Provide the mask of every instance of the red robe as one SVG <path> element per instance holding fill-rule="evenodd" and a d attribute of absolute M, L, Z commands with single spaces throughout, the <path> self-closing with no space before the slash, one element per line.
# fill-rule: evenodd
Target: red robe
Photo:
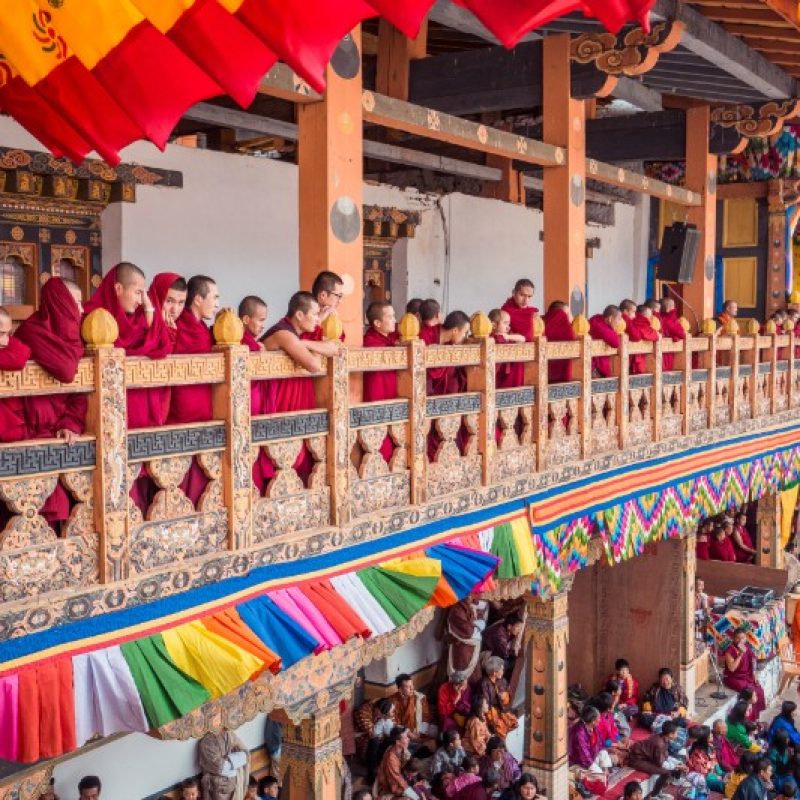
<path fill-rule="evenodd" d="M 543 318 L 545 326 L 545 335 L 548 341 L 559 342 L 574 341 L 578 338 L 574 331 L 567 312 L 561 308 L 555 308 L 548 311 Z M 550 383 L 556 383 L 572 381 L 572 362 L 566 358 L 548 362 L 548 379 Z"/>
<path fill-rule="evenodd" d="M 659 333 L 653 328 L 649 318 L 641 314 L 637 313 L 633 319 L 626 318 L 626 332 L 630 340 L 634 342 L 647 341 L 657 341 L 659 338 Z M 647 370 L 647 358 L 645 354 L 638 354 L 630 357 L 630 375 L 646 374 Z"/>
<path fill-rule="evenodd" d="M 658 317 L 661 323 L 661 334 L 664 339 L 671 339 L 673 342 L 684 341 L 686 337 L 686 332 L 680 322 L 676 308 L 671 311 L 659 314 Z M 663 371 L 671 371 L 674 369 L 675 353 L 663 353 Z"/>
<path fill-rule="evenodd" d="M 524 366 L 520 375 L 519 364 L 507 362 L 496 364 L 496 389 L 514 388 L 523 385 L 524 380 Z M 497 344 L 504 344 L 509 342 L 503 334 L 492 333 L 491 336 Z"/>
<path fill-rule="evenodd" d="M 753 563 L 754 558 L 754 554 L 747 551 L 739 547 L 736 542 L 732 540 L 733 545 L 736 555 L 737 562 L 742 563 Z M 735 526 L 735 531 L 739 533 L 739 534 L 743 543 L 749 547 L 754 548 L 754 544 L 751 536 L 746 527 Z"/>
<path fill-rule="evenodd" d="M 153 306 L 158 310 L 162 309 L 168 292 L 173 283 L 181 277 L 178 273 L 165 272 L 157 274 L 153 279 L 148 291 L 148 295 Z M 164 424 L 169 412 L 171 397 L 171 386 L 153 388 L 149 390 L 151 408 L 155 409 L 154 413 L 160 418 L 159 424 Z M 169 354 L 173 353 L 177 337 L 177 328 L 168 327 L 165 323 L 164 327 L 170 342 Z"/>
<path fill-rule="evenodd" d="M 465 392 L 467 387 L 467 379 L 466 370 L 462 367 L 436 367 L 427 369 L 427 393 L 429 397 L 461 393 Z M 428 442 L 427 447 L 429 460 L 434 462 L 436 453 L 439 447 L 440 438 L 433 425 L 428 435 Z M 462 423 L 456 440 L 462 453 L 467 434 Z"/>
<path fill-rule="evenodd" d="M 22 440 L 26 438 L 26 424 L 24 415 L 23 398 L 19 397 L 11 397 L 0 401 L 0 442 L 13 442 Z M 30 348 L 15 337 L 11 337 L 7 346 L 0 349 L 0 370 L 7 371 L 19 371 L 24 368 L 30 356 Z"/>
<path fill-rule="evenodd" d="M 538 308 L 531 306 L 522 308 L 517 305 L 511 296 L 503 303 L 502 310 L 508 312 L 510 319 L 510 333 L 524 336 L 527 343 L 534 340 L 533 325 L 534 319 L 538 313 Z M 508 365 L 507 389 L 524 385 L 524 375 L 525 367 L 524 363 L 516 362 Z"/>
<path fill-rule="evenodd" d="M 264 415 L 268 404 L 269 388 L 269 380 L 252 380 L 250 384 L 251 416 Z M 263 474 L 261 460 L 257 458 L 253 465 L 252 474 L 254 483 L 262 496 L 269 479 Z M 261 346 L 249 330 L 245 328 L 243 334 L 241 344 L 246 345 L 251 352 L 257 353 L 262 351 Z"/>
<path fill-rule="evenodd" d="M 589 335 L 594 340 L 601 341 L 616 349 L 620 348 L 620 336 L 600 313 L 591 317 Z M 609 356 L 597 356 L 592 359 L 592 368 L 602 377 L 611 377 L 611 365 Z"/>
<path fill-rule="evenodd" d="M 715 560 L 732 562 L 736 562 L 736 555 L 733 543 L 729 536 L 725 536 L 721 542 L 714 538 L 711 539 L 709 546 L 709 554 L 711 559 Z"/>
<path fill-rule="evenodd" d="M 70 383 L 74 380 L 84 349 L 80 333 L 80 311 L 69 290 L 60 278 L 53 277 L 41 288 L 39 308 L 20 325 L 14 336 L 30 348 L 30 357 L 52 376 L 63 383 Z M 65 429 L 77 434 L 84 433 L 87 408 L 87 395 L 82 393 L 24 397 L 23 401 L 26 429 L 25 438 L 32 439 L 55 438 L 60 430 Z M 59 482 L 40 512 L 50 523 L 68 519 L 70 508 L 69 497 Z"/>
<path fill-rule="evenodd" d="M 85 315 L 98 308 L 103 308 L 115 318 L 120 332 L 114 346 L 124 349 L 127 357 L 146 357 L 152 359 L 163 359 L 172 352 L 172 343 L 166 326 L 162 318 L 160 304 L 156 305 L 152 324 L 148 327 L 143 306 L 139 306 L 134 313 L 125 313 L 115 292 L 116 266 L 105 277 L 90 300 L 84 306 Z M 164 425 L 166 409 L 163 405 L 163 394 L 159 389 L 140 388 L 127 390 L 127 419 L 128 429 Z"/>
<path fill-rule="evenodd" d="M 317 325 L 313 331 L 309 332 L 304 332 L 300 334 L 299 339 L 306 341 L 315 341 L 320 342 L 325 339 L 321 325 Z M 339 338 L 341 342 L 345 342 L 345 333 L 344 330 Z"/>
<path fill-rule="evenodd" d="M 364 402 L 375 402 L 396 399 L 398 395 L 398 373 L 394 369 L 385 371 L 367 372 L 363 374 L 363 396 Z M 397 332 L 387 335 L 381 333 L 370 327 L 364 334 L 363 347 L 393 347 L 399 343 L 399 336 Z M 394 451 L 394 447 L 391 436 L 387 435 L 379 450 L 388 464 Z"/>
<path fill-rule="evenodd" d="M 426 345 L 438 345 L 440 341 L 441 324 L 433 325 L 433 326 L 422 323 L 421 325 L 419 337 Z"/>
<path fill-rule="evenodd" d="M 208 383 L 199 385 L 179 386 L 173 387 L 167 424 L 181 424 L 210 421 L 213 417 L 212 400 L 212 387 Z M 177 336 L 175 346 L 175 354 L 208 354 L 213 351 L 214 339 L 210 328 L 189 309 L 185 309 L 177 321 Z M 194 458 L 189 470 L 180 485 L 195 507 L 208 483 L 208 478 Z"/>
<path fill-rule="evenodd" d="M 274 414 L 317 409 L 313 378 L 305 376 L 298 377 L 277 379 L 270 381 L 265 413 Z M 307 448 L 303 446 L 294 464 L 294 468 L 306 485 L 314 465 L 313 458 Z M 262 448 L 258 461 L 258 465 L 266 482 L 274 476 L 276 471 L 273 463 Z M 284 317 L 265 333 L 261 341 L 266 341 L 269 337 L 279 331 L 286 331 L 298 336 L 288 317 Z"/>
<path fill-rule="evenodd" d="M 696 560 L 708 560 L 711 558 L 710 551 L 710 543 L 708 539 L 701 541 L 698 536 L 696 543 Z"/>

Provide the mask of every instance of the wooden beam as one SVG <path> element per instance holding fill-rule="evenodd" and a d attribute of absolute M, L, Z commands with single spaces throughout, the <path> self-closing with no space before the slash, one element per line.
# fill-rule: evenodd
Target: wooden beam
<path fill-rule="evenodd" d="M 616 99 L 622 100 L 645 112 L 661 111 L 663 105 L 660 93 L 646 86 L 639 80 L 621 76 L 618 81 L 617 86 L 611 91 L 611 96 Z"/>
<path fill-rule="evenodd" d="M 364 121 L 385 127 L 487 153 L 511 157 L 518 161 L 543 166 L 555 166 L 562 163 L 565 156 L 563 149 L 533 139 L 480 124 L 458 117 L 368 91 L 364 91 L 362 97 L 363 115 Z"/>
<path fill-rule="evenodd" d="M 800 9 L 796 0 L 764 0 L 765 4 L 775 12 L 796 28 L 800 29 Z"/>
<path fill-rule="evenodd" d="M 411 41 L 387 20 L 381 18 L 379 22 L 377 65 L 376 78 L 376 90 L 382 94 L 408 101 Z"/>
<path fill-rule="evenodd" d="M 737 37 L 750 38 L 757 38 L 762 37 L 766 34 L 764 28 L 757 25 L 733 24 L 727 24 L 725 30 L 730 34 Z M 788 29 L 770 29 L 769 34 L 770 39 L 776 41 L 797 42 L 797 31 Z"/>
<path fill-rule="evenodd" d="M 288 66 L 282 63 L 277 63 L 259 83 L 258 92 L 300 104 L 321 101 L 321 96 L 316 92 Z"/>
<path fill-rule="evenodd" d="M 615 165 L 602 162 L 591 159 L 587 159 L 586 173 L 588 178 L 639 193 L 646 194 L 673 202 L 680 205 L 693 206 L 699 206 L 702 201 L 698 192 L 672 185 Z"/>
<path fill-rule="evenodd" d="M 650 15 L 657 19 L 681 20 L 685 25 L 682 46 L 750 86 L 769 98 L 780 99 L 796 96 L 796 80 L 724 29 L 688 5 L 677 0 L 657 0 Z"/>
<path fill-rule="evenodd" d="M 568 302 L 573 315 L 584 313 L 586 308 L 586 251 L 585 247 L 586 201 L 585 110 L 583 101 L 571 98 L 571 38 L 567 33 L 546 37 L 543 48 L 543 135 L 546 140 L 562 149 L 566 156 L 558 166 L 544 171 L 543 209 L 545 230 L 549 232 L 544 241 L 544 295 L 546 304 L 559 300 Z"/>
<path fill-rule="evenodd" d="M 730 199 L 752 198 L 759 199 L 768 197 L 768 181 L 756 182 L 720 184 L 717 189 L 717 196 L 719 200 Z"/>

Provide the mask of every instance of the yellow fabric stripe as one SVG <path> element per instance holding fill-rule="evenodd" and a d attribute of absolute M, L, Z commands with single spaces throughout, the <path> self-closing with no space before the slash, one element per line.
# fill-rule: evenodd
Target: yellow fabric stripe
<path fill-rule="evenodd" d="M 380 563 L 379 566 L 390 571 L 402 573 L 415 577 L 437 578 L 441 577 L 442 572 L 441 567 L 441 562 L 425 557 L 389 561 Z"/>
<path fill-rule="evenodd" d="M 533 575 L 536 571 L 536 562 L 535 555 L 530 528 L 527 519 L 522 518 L 511 521 L 511 526 L 513 537 L 517 552 L 519 561 L 519 570 L 521 575 Z"/>
<path fill-rule="evenodd" d="M 168 32 L 183 14 L 194 5 L 195 0 L 131 0 L 134 6 L 162 33 Z"/>
<path fill-rule="evenodd" d="M 255 673 L 264 667 L 263 661 L 228 640 L 206 628 L 198 620 L 161 633 L 170 657 L 179 668 L 202 684 L 215 698 L 223 695 L 242 685 Z"/>
<path fill-rule="evenodd" d="M 25 82 L 32 86 L 45 77 L 65 60 L 68 54 L 66 43 L 52 24 L 47 22 L 47 15 L 42 13 L 35 0 L 5 0 L 2 4 L 2 25 L 0 25 L 0 51 L 19 74 Z"/>
<path fill-rule="evenodd" d="M 69 44 L 70 50 L 83 64 L 87 69 L 93 69 L 97 63 L 121 42 L 131 29 L 143 21 L 144 17 L 130 0 L 82 0 L 58 6 L 45 0 L 38 0 L 38 5 L 41 10 L 50 14 L 52 23 Z"/>
<path fill-rule="evenodd" d="M 795 485 L 789 489 L 785 490 L 780 493 L 781 507 L 781 513 L 780 517 L 781 525 L 781 546 L 785 548 L 791 537 L 792 531 L 793 513 L 797 503 L 798 493 L 800 485 Z"/>

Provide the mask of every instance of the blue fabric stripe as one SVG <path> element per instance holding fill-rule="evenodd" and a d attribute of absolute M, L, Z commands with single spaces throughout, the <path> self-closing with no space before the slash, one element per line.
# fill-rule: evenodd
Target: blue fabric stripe
<path fill-rule="evenodd" d="M 538 492 L 497 505 L 430 522 L 420 526 L 330 552 L 293 561 L 260 567 L 243 576 L 233 577 L 173 596 L 13 639 L 0 643 L 0 664 L 47 649 L 86 638 L 110 634 L 129 627 L 153 622 L 163 617 L 191 610 L 197 606 L 216 601 L 224 602 L 225 598 L 247 590 L 267 580 L 301 578 L 309 573 L 341 566 L 353 561 L 378 555 L 383 551 L 414 544 L 422 539 L 452 530 L 487 523 L 499 516 L 527 509 L 529 505 L 544 501 L 594 483 L 599 479 L 612 478 L 666 463 L 678 457 L 693 456 L 731 445 L 741 444 L 794 431 L 800 432 L 800 423 L 783 428 L 745 435 L 720 443 L 713 443 L 666 455 L 643 462 L 636 462 L 605 472 L 601 475 L 594 474 L 550 486 Z M 734 459 L 663 484 L 668 485 L 702 475 L 748 459 Z M 552 528 L 574 516 L 574 511 L 544 526 L 534 527 L 534 532 Z M 591 509 L 580 509 L 581 515 L 593 513 L 605 504 L 599 504 Z M 640 494 L 640 490 L 613 501 L 617 503 Z M 776 447 L 765 450 L 763 455 L 785 449 Z M 656 489 L 648 486 L 648 492 Z"/>

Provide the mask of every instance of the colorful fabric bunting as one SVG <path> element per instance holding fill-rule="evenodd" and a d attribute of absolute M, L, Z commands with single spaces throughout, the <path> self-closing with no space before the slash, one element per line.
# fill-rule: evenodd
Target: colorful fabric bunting
<path fill-rule="evenodd" d="M 495 571 L 499 563 L 499 557 L 461 546 L 449 543 L 442 545 L 436 545 L 427 549 L 426 554 L 430 557 L 440 561 L 443 575 L 454 592 L 457 601 L 464 599 L 469 593 L 475 590 L 476 585 L 483 584 Z"/>
<path fill-rule="evenodd" d="M 415 574 L 398 566 L 404 562 L 388 562 L 382 566 L 372 567 L 358 571 L 357 575 L 392 620 L 395 626 L 404 625 L 428 604 L 439 581 L 440 575 L 422 574 Z"/>

